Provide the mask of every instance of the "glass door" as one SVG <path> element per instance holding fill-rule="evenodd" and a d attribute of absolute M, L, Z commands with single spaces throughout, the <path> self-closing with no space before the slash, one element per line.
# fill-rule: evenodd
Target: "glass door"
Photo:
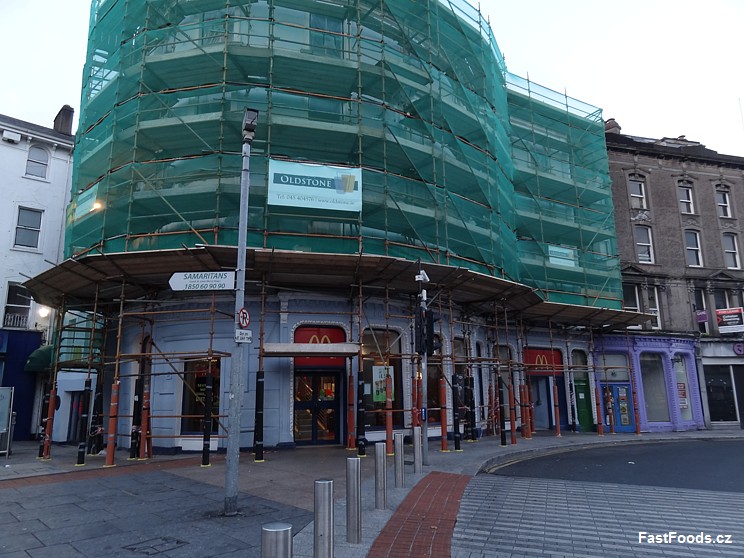
<path fill-rule="evenodd" d="M 297 444 L 312 444 L 339 443 L 339 417 L 340 403 L 338 395 L 339 379 L 339 372 L 296 372 L 294 380 L 294 439 Z"/>

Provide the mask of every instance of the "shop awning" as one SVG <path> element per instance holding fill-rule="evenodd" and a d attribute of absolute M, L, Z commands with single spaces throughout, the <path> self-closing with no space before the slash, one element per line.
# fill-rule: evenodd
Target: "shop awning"
<path fill-rule="evenodd" d="M 52 366 L 52 361 L 54 354 L 54 346 L 49 344 L 47 345 L 43 345 L 33 351 L 27 360 L 24 369 L 25 372 L 36 373 L 48 372 Z"/>

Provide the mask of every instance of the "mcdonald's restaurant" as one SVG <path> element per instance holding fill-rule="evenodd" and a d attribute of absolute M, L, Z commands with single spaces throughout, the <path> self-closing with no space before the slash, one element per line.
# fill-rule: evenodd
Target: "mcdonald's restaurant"
<path fill-rule="evenodd" d="M 76 408 L 58 410 L 58 417 L 75 416 L 79 409 L 91 409 L 90 436 L 72 423 L 55 425 L 54 441 L 87 442 L 94 449 L 104 448 L 103 432 L 132 454 L 226 449 L 234 369 L 240 374 L 240 446 L 245 449 L 309 445 L 337 445 L 352 448 L 392 438 L 392 434 L 419 425 L 442 445 L 502 432 L 527 436 L 534 432 L 676 430 L 699 428 L 703 421 L 695 372 L 693 345 L 683 342 L 640 339 L 591 333 L 601 328 L 571 326 L 576 323 L 601 324 L 637 318 L 627 313 L 535 302 L 529 288 L 460 269 L 455 277 L 448 266 L 426 264 L 426 273 L 432 278 L 428 297 L 416 280 L 421 264 L 393 258 L 333 255 L 333 265 L 322 267 L 329 255 L 252 251 L 244 306 L 236 316 L 233 292 L 181 292 L 166 287 L 171 270 L 198 266 L 207 253 L 221 269 L 230 268 L 230 248 L 206 247 L 170 253 L 159 252 L 156 261 L 148 255 L 90 256 L 74 272 L 91 278 L 66 288 L 111 317 L 99 324 L 86 309 L 84 323 L 64 323 L 60 328 L 57 386 L 87 365 L 95 382 L 92 399 L 83 391 L 61 398 Z M 158 295 L 142 291 L 141 284 L 104 280 L 129 266 L 136 267 L 141 276 L 153 269 L 148 288 L 160 281 Z M 67 327 L 77 335 L 88 326 L 90 351 L 85 360 L 64 354 Z M 57 267 L 35 285 L 38 294 L 63 281 L 64 266 Z M 569 318 L 558 324 L 545 316 L 559 307 Z M 118 292 L 124 296 L 98 301 L 97 292 Z M 93 347 L 101 329 L 101 348 Z M 76 313 L 68 302 L 66 318 Z"/>

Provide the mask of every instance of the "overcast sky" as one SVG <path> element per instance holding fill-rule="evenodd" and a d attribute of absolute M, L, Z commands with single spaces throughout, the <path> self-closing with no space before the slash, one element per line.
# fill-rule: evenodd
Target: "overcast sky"
<path fill-rule="evenodd" d="M 744 72 L 741 65 L 744 58 L 744 0 L 727 0 L 483 0 L 479 6 L 490 22 L 510 72 L 603 109 L 604 118 L 616 118 L 625 134 L 655 138 L 685 136 L 721 153 L 744 156 Z M 0 113 L 49 127 L 60 107 L 68 103 L 79 113 L 81 78 L 85 56 L 90 0 L 0 0 L 0 35 L 4 44 L 0 63 Z"/>

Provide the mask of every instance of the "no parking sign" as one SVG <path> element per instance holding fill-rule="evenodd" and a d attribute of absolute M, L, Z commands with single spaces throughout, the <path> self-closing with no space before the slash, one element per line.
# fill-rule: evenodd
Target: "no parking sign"
<path fill-rule="evenodd" d="M 238 313 L 238 323 L 241 329 L 246 329 L 250 324 L 250 316 L 246 308 L 241 308 Z"/>

